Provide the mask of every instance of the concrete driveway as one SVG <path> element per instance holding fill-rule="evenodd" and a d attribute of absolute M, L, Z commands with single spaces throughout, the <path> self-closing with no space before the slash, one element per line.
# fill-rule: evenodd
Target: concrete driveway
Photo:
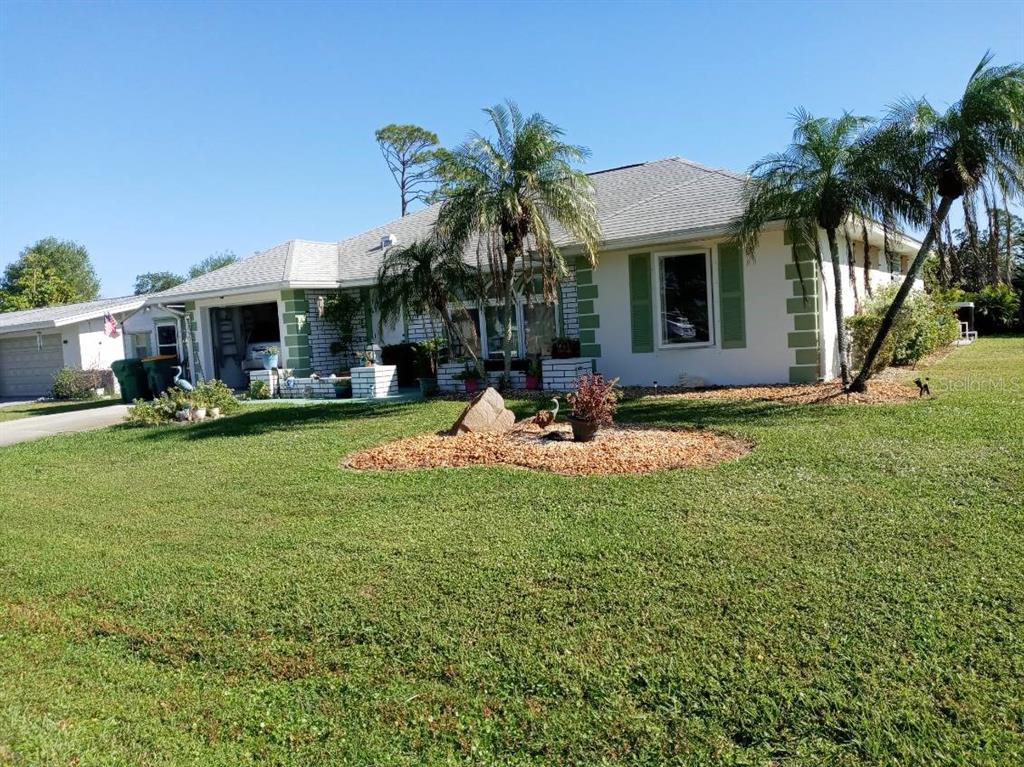
<path fill-rule="evenodd" d="M 27 417 L 0 423 L 0 446 L 30 441 L 53 435 L 98 429 L 122 422 L 129 406 L 121 404 L 115 404 L 109 406 L 70 412 Z"/>

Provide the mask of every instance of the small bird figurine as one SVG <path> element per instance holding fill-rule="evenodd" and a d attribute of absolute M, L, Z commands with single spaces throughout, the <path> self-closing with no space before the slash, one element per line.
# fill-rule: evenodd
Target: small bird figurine
<path fill-rule="evenodd" d="M 554 407 L 553 411 L 544 409 L 538 411 L 533 418 L 533 423 L 543 429 L 548 427 L 556 420 L 559 408 L 559 402 L 557 398 L 553 398 Z"/>

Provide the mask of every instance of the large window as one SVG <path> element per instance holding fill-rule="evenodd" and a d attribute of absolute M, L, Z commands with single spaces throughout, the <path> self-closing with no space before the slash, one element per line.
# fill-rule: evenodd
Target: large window
<path fill-rule="evenodd" d="M 485 314 L 487 350 L 489 358 L 498 358 L 503 356 L 504 350 L 505 306 L 485 306 Z M 512 319 L 512 358 L 519 357 L 519 331 L 518 312 L 514 312 Z"/>
<path fill-rule="evenodd" d="M 512 320 L 513 334 L 512 357 L 517 358 L 528 355 L 550 356 L 552 342 L 557 335 L 556 306 L 538 302 L 528 305 L 521 301 L 516 304 Z M 463 334 L 471 343 L 474 336 L 480 346 L 473 350 L 479 355 L 491 359 L 503 358 L 504 340 L 504 304 L 493 304 L 484 307 L 482 321 L 480 311 L 476 309 L 468 310 L 469 318 L 461 311 L 453 316 Z M 456 355 L 463 352 L 459 349 L 455 349 Z"/>
<path fill-rule="evenodd" d="M 474 308 L 466 311 L 458 310 L 453 317 L 454 321 L 465 340 L 472 348 L 472 352 L 479 357 L 481 353 L 480 333 L 479 329 L 480 323 L 480 315 L 479 310 Z M 469 350 L 454 348 L 455 354 L 467 354 Z M 458 339 L 452 339 L 454 344 L 458 345 Z"/>
<path fill-rule="evenodd" d="M 173 324 L 157 325 L 157 354 L 178 356 L 177 331 L 177 326 Z"/>
<path fill-rule="evenodd" d="M 522 304 L 525 332 L 525 351 L 527 355 L 539 355 L 546 356 L 550 355 L 552 342 L 557 334 L 556 325 L 555 306 L 544 303 L 534 303 L 530 305 Z"/>
<path fill-rule="evenodd" d="M 666 345 L 677 345 L 711 343 L 710 322 L 710 279 L 708 254 L 703 252 L 678 255 L 665 256 L 659 259 L 660 317 L 661 344 Z"/>

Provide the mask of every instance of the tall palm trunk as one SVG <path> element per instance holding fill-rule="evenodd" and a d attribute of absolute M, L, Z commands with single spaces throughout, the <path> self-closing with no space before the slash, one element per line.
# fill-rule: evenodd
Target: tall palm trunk
<path fill-rule="evenodd" d="M 864 286 L 866 295 L 870 298 L 872 295 L 872 286 L 870 273 L 871 267 L 870 249 L 868 231 L 866 222 L 862 219 L 862 233 L 864 253 Z"/>
<path fill-rule="evenodd" d="M 504 373 L 506 385 L 511 381 L 511 364 L 513 348 L 513 321 L 515 306 L 514 275 L 515 260 L 510 258 L 504 278 L 504 293 L 505 302 L 503 338 Z"/>
<path fill-rule="evenodd" d="M 844 387 L 849 385 L 850 379 L 850 373 L 847 346 L 847 341 L 844 323 L 842 277 L 836 228 L 830 228 L 826 230 L 827 234 L 834 281 L 834 303 L 837 331 L 837 341 L 840 360 L 840 370 Z"/>
<path fill-rule="evenodd" d="M 867 388 L 867 381 L 870 377 L 874 362 L 908 296 L 919 273 L 932 247 L 954 201 L 954 198 L 943 196 L 935 216 L 932 220 L 927 233 L 917 254 L 884 317 L 864 360 L 860 371 L 848 389 L 854 392 L 864 392 Z"/>
<path fill-rule="evenodd" d="M 515 306 L 515 271 L 517 263 L 526 263 L 522 257 L 524 252 L 523 241 L 518 232 L 515 222 L 503 222 L 501 226 L 502 243 L 505 257 L 504 272 L 501 276 L 504 302 L 503 333 L 503 365 L 504 379 L 507 384 L 511 379 L 511 364 L 513 348 L 513 322 Z"/>

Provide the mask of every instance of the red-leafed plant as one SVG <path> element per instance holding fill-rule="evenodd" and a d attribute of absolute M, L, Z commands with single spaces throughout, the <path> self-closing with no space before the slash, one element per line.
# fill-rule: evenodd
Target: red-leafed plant
<path fill-rule="evenodd" d="M 619 397 L 619 393 L 616 387 L 618 378 L 607 381 L 601 375 L 588 373 L 579 377 L 576 383 L 576 390 L 567 396 L 567 400 L 572 407 L 571 417 L 581 421 L 585 421 L 601 425 L 611 425 Z"/>

